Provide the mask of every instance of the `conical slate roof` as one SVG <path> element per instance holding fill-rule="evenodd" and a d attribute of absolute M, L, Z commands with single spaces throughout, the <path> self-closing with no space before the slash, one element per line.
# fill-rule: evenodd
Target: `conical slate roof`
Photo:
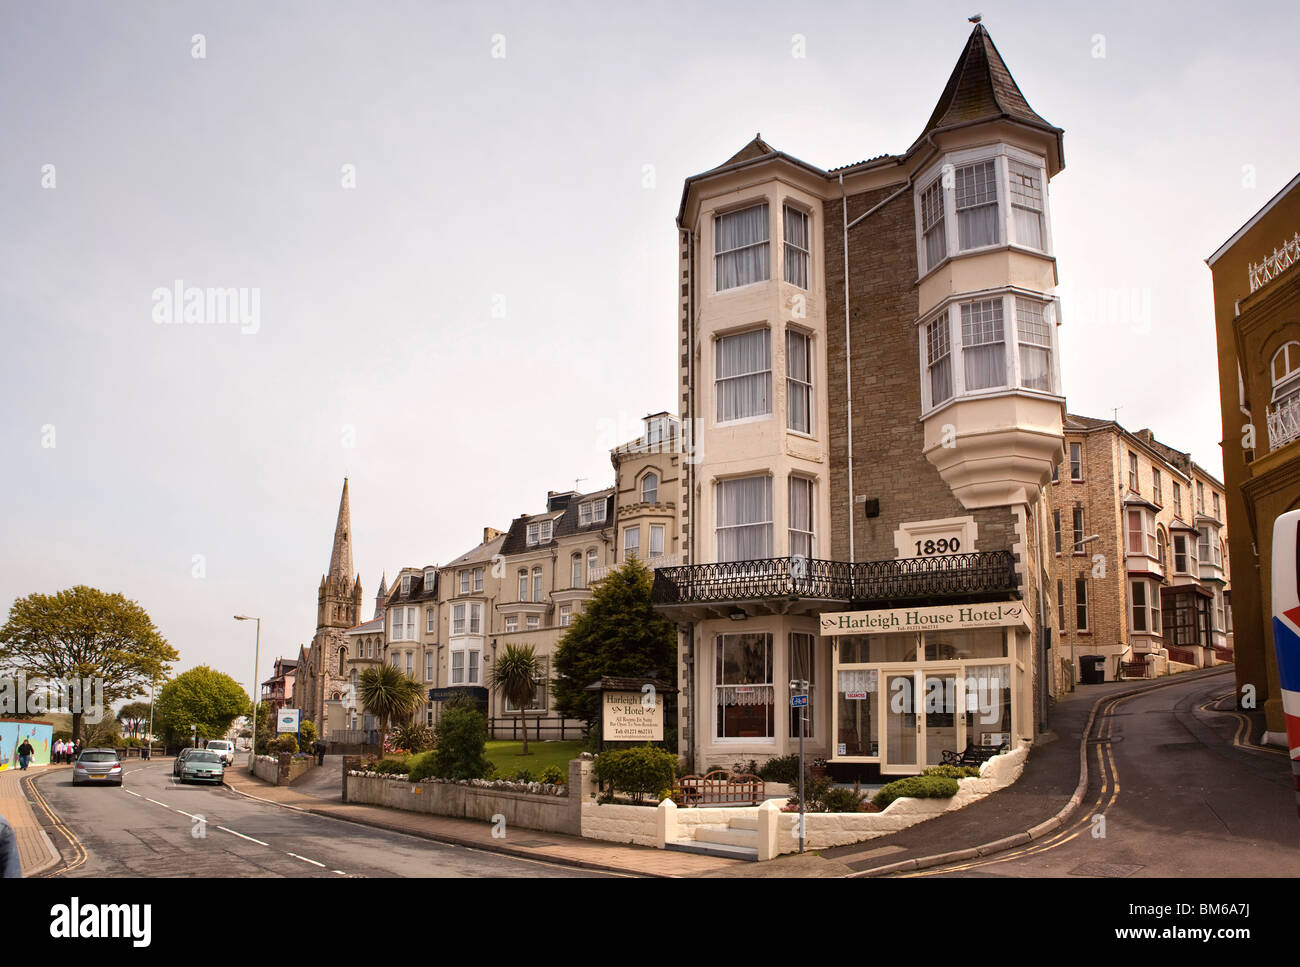
<path fill-rule="evenodd" d="M 331 582 L 340 579 L 352 584 L 354 576 L 348 486 L 347 478 L 345 478 L 340 501 L 328 576 Z"/>

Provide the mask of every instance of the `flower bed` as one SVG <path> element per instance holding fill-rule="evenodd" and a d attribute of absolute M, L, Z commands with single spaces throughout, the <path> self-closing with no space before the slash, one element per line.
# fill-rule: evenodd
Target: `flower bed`
<path fill-rule="evenodd" d="M 434 784 L 458 785 L 484 789 L 552 796 L 568 796 L 568 788 L 566 784 L 558 784 L 535 782 L 522 783 L 503 780 L 474 779 L 466 780 L 457 780 L 434 778 L 427 778 L 414 781 L 414 785 Z M 348 771 L 349 776 L 386 779 L 390 781 L 407 783 L 411 782 L 408 775 L 359 770 Z"/>

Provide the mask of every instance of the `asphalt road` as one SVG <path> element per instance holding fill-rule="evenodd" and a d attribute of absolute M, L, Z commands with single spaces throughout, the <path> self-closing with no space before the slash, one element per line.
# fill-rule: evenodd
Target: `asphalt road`
<path fill-rule="evenodd" d="M 1231 710 L 1232 677 L 1216 676 L 1168 686 L 1102 706 L 1088 744 L 1090 790 L 1064 831 L 1044 841 L 997 856 L 914 873 L 909 876 L 1275 877 L 1300 876 L 1300 834 L 1289 762 L 1282 750 L 1261 751 L 1244 746 L 1243 716 Z"/>
<path fill-rule="evenodd" d="M 128 764 L 123 787 L 72 787 L 70 770 L 49 774 L 36 782 L 37 790 L 76 840 L 73 844 L 51 829 L 50 836 L 63 853 L 64 863 L 52 875 L 67 877 L 598 877 L 609 874 L 535 862 L 439 843 L 245 799 L 223 786 L 183 785 L 172 777 L 172 759 Z"/>

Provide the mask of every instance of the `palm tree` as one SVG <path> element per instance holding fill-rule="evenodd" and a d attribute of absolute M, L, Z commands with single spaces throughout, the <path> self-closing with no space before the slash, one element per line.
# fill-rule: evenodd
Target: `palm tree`
<path fill-rule="evenodd" d="M 489 677 L 489 686 L 500 690 L 507 700 L 520 709 L 524 724 L 522 755 L 529 754 L 526 721 L 526 710 L 533 705 L 537 681 L 541 673 L 541 660 L 536 656 L 534 645 L 507 644 L 504 652 L 496 661 Z"/>
<path fill-rule="evenodd" d="M 358 691 L 360 700 L 366 709 L 381 720 L 383 737 L 387 736 L 392 721 L 408 722 L 424 700 L 423 686 L 392 665 L 384 664 L 367 670 L 360 675 Z"/>

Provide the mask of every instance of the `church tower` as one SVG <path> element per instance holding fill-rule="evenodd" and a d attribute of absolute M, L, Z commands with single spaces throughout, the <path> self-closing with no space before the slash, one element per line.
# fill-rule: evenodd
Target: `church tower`
<path fill-rule="evenodd" d="M 388 593 L 386 583 L 386 572 L 381 575 L 381 579 L 376 596 L 375 605 L 375 611 L 372 620 L 383 618 L 386 612 L 386 599 Z"/>
<path fill-rule="evenodd" d="M 360 623 L 362 590 L 359 575 L 354 573 L 348 483 L 345 477 L 340 501 L 328 574 L 323 575 L 318 592 L 318 631 L 327 628 L 348 629 Z"/>

